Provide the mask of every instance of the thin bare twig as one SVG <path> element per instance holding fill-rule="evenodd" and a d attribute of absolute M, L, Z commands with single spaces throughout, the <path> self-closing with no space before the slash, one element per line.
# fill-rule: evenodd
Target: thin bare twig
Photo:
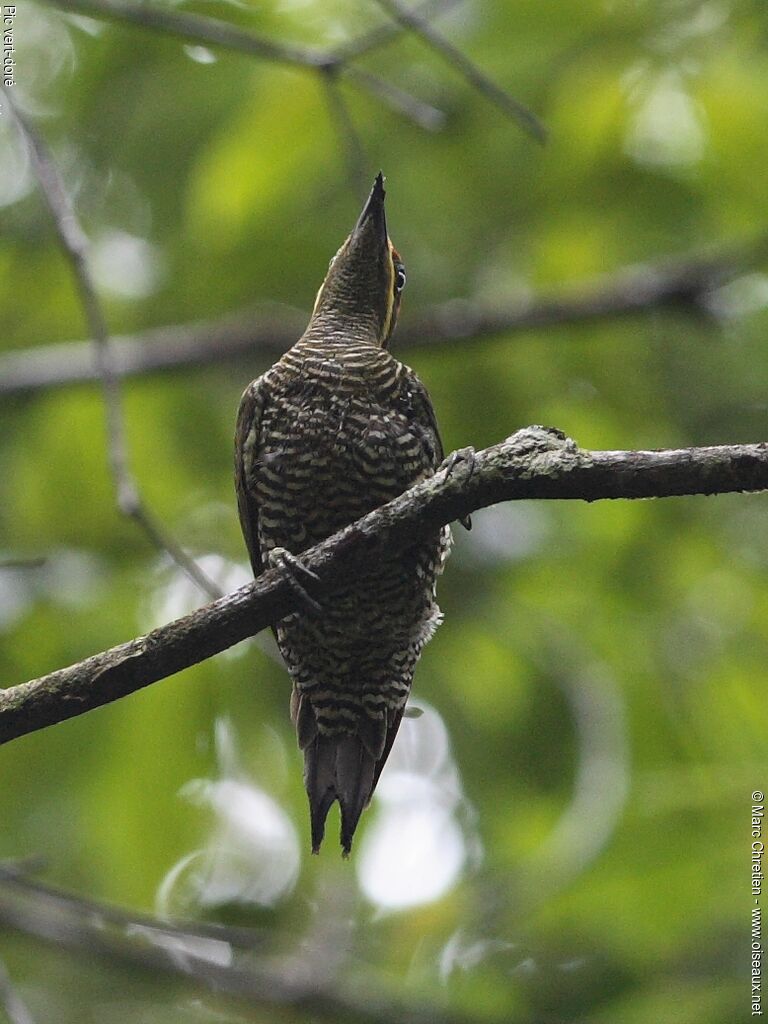
<path fill-rule="evenodd" d="M 417 12 L 404 7 L 398 0 L 377 0 L 378 4 L 398 23 L 418 36 L 461 74 L 470 85 L 494 103 L 506 114 L 510 116 L 529 132 L 540 144 L 546 141 L 547 134 L 543 124 L 532 111 L 499 86 L 486 75 L 460 50 L 434 29 L 428 21 Z"/>
<path fill-rule="evenodd" d="M 338 77 L 334 69 L 329 68 L 323 76 L 324 87 L 332 122 L 340 139 L 345 156 L 349 181 L 359 196 L 364 197 L 370 175 L 366 173 L 366 159 L 362 141 L 353 121 L 351 113 L 340 88 Z"/>
<path fill-rule="evenodd" d="M 34 1024 L 34 1019 L 13 984 L 4 963 L 0 959 L 0 1007 L 5 1011 L 9 1024 Z"/>
<path fill-rule="evenodd" d="M 445 115 L 405 91 L 351 65 L 343 54 L 334 51 L 276 42 L 222 21 L 132 0 L 48 0 L 51 4 L 63 10 L 130 24 L 143 28 L 165 33 L 187 42 L 192 42 L 321 73 L 330 68 L 348 76 L 352 84 L 371 93 L 420 126 L 433 131 L 442 125 Z M 372 47 L 369 40 L 362 49 L 368 53 Z"/>
<path fill-rule="evenodd" d="M 403 89 L 355 66 L 352 61 L 391 40 L 399 32 L 408 31 L 418 35 L 460 73 L 471 86 L 485 95 L 540 142 L 545 141 L 546 133 L 541 121 L 527 108 L 489 78 L 455 46 L 433 28 L 428 19 L 458 0 L 427 0 L 419 10 L 408 10 L 396 0 L 377 0 L 394 21 L 391 27 L 381 26 L 334 50 L 328 50 L 273 41 L 220 20 L 187 13 L 133 0 L 48 0 L 62 10 L 118 21 L 169 34 L 186 41 L 215 47 L 299 68 L 322 72 L 330 70 L 347 76 L 353 84 L 370 92 L 427 130 L 434 131 L 441 127 L 445 119 L 443 112 L 417 99 Z"/>
<path fill-rule="evenodd" d="M 302 563 L 319 577 L 311 595 L 320 601 L 341 581 L 361 572 L 384 551 L 389 558 L 419 538 L 492 503 L 508 500 L 569 498 L 590 501 L 606 498 L 639 498 L 768 490 L 768 443 L 655 451 L 586 451 L 557 431 L 532 426 L 475 455 L 472 474 L 439 472 L 325 541 L 301 553 Z M 72 717 L 120 698 L 208 658 L 261 631 L 300 607 L 300 599 L 283 572 L 272 568 L 250 584 L 151 633 L 30 682 L 0 690 L 0 744 Z"/>
<path fill-rule="evenodd" d="M 446 119 L 444 111 L 416 97 L 390 82 L 366 70 L 353 65 L 347 65 L 342 68 L 346 78 L 384 101 L 394 110 L 407 118 L 426 131 L 437 132 L 444 126 Z"/>
<path fill-rule="evenodd" d="M 516 302 L 492 304 L 478 300 L 455 300 L 410 314 L 398 328 L 396 339 L 398 349 L 475 342 L 490 336 L 547 327 L 608 320 L 668 308 L 709 315 L 707 301 L 716 289 L 764 260 L 768 247 L 768 235 L 751 242 L 727 245 L 627 268 L 548 294 L 537 294 Z M 252 369 L 254 357 L 274 360 L 295 342 L 306 325 L 306 315 L 290 308 L 265 307 L 262 311 L 247 312 L 213 321 L 169 326 L 111 339 L 115 372 L 123 377 L 187 367 L 243 361 Z M 73 341 L 0 354 L 0 395 L 9 395 L 97 380 L 89 342 Z"/>
<path fill-rule="evenodd" d="M 98 374 L 102 387 L 106 417 L 108 458 L 118 507 L 123 514 L 137 523 L 156 548 L 167 553 L 202 590 L 210 598 L 221 596 L 221 590 L 160 524 L 144 505 L 129 467 L 119 376 L 115 371 L 105 318 L 92 281 L 87 263 L 88 242 L 77 218 L 53 159 L 42 138 L 14 101 L 11 90 L 4 87 L 6 99 L 27 149 L 43 197 L 50 213 L 61 249 L 70 265 L 86 322 L 94 344 Z"/>
<path fill-rule="evenodd" d="M 379 49 L 398 38 L 404 30 L 404 26 L 397 22 L 390 20 L 335 48 L 333 52 L 334 60 L 340 64 L 344 64 L 361 57 L 374 50 Z M 418 16 L 425 21 L 439 14 L 446 12 L 464 0 L 426 0 L 417 9 Z"/>
<path fill-rule="evenodd" d="M 319 49 L 273 41 L 220 20 L 179 11 L 167 6 L 130 0 L 50 0 L 60 9 L 99 18 L 130 23 L 140 27 L 162 32 L 186 41 L 212 46 L 279 63 L 317 69 L 329 63 L 329 54 Z"/>

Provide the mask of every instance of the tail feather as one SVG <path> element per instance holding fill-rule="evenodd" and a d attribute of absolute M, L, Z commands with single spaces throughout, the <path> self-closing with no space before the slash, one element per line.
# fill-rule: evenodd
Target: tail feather
<path fill-rule="evenodd" d="M 333 802 L 338 799 L 341 809 L 341 842 L 344 855 L 349 855 L 353 836 L 361 814 L 370 799 L 375 768 L 375 761 L 365 748 L 359 737 L 348 733 L 327 735 L 318 734 L 305 749 L 305 783 L 309 799 L 313 854 L 318 852 L 324 836 L 326 817 Z"/>
<path fill-rule="evenodd" d="M 326 816 L 337 795 L 336 790 L 336 760 L 335 737 L 324 737 L 318 734 L 304 750 L 305 764 L 305 786 L 308 794 L 310 806 L 312 853 L 318 853 L 324 836 Z"/>
<path fill-rule="evenodd" d="M 372 734 L 365 728 L 355 733 L 345 732 L 324 734 L 317 731 L 304 748 L 305 764 L 305 784 L 309 799 L 311 824 L 312 852 L 317 853 L 324 837 L 326 819 L 333 801 L 338 800 L 341 811 L 341 843 L 344 856 L 349 856 L 355 831 L 362 813 L 370 800 L 395 738 L 403 713 L 398 710 L 386 724 L 386 731 L 375 726 Z"/>
<path fill-rule="evenodd" d="M 341 832 L 340 836 L 343 854 L 347 857 L 350 852 L 354 833 L 363 810 L 370 800 L 375 769 L 375 761 L 359 736 L 348 734 L 339 737 L 337 741 L 336 766 L 336 789 L 341 811 Z"/>

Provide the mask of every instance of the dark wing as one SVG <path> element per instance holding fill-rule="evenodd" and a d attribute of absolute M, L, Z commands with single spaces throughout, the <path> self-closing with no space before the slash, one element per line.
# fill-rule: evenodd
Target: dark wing
<path fill-rule="evenodd" d="M 427 464 L 433 471 L 437 469 L 443 461 L 444 457 L 443 447 L 435 414 L 430 397 L 425 387 L 413 370 L 404 365 L 405 387 L 413 423 L 420 432 Z"/>
<path fill-rule="evenodd" d="M 444 457 L 443 447 L 433 406 L 427 390 L 413 370 L 403 365 L 404 399 L 407 415 L 412 428 L 420 439 L 424 460 L 424 476 L 429 476 L 442 464 Z M 395 740 L 405 711 L 405 706 L 389 713 L 387 722 L 386 735 L 382 750 L 375 762 L 373 777 L 368 799 L 370 801 Z M 447 556 L 450 545 L 450 532 L 444 529 L 441 534 L 440 553 L 439 557 L 441 566 Z"/>
<path fill-rule="evenodd" d="M 239 406 L 235 436 L 235 481 L 240 523 L 249 554 L 254 576 L 259 576 L 263 570 L 258 534 L 258 508 L 253 480 L 254 462 L 259 445 L 262 415 L 266 397 L 265 377 L 260 377 L 249 385 L 244 392 Z"/>
<path fill-rule="evenodd" d="M 410 368 L 406 368 L 408 375 L 408 385 L 412 389 L 414 414 L 416 415 L 427 440 L 431 439 L 433 444 L 434 458 L 432 468 L 435 472 L 444 460 L 444 452 L 434 411 L 430 398 L 424 386 Z M 468 514 L 458 520 L 465 529 L 470 530 L 472 525 L 471 516 Z"/>

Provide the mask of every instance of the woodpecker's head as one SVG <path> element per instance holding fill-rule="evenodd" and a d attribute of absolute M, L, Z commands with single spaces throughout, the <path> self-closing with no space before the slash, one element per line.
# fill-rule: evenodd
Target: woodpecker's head
<path fill-rule="evenodd" d="M 386 346 L 396 324 L 401 295 L 406 279 L 404 266 L 387 233 L 384 203 L 385 199 L 384 180 L 380 171 L 353 230 L 330 263 L 328 272 L 316 298 L 311 324 L 328 330 L 343 330 L 357 336 L 363 333 L 382 346 Z"/>

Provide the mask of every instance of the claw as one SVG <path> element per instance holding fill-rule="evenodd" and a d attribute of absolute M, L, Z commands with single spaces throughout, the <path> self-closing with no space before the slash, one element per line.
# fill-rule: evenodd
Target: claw
<path fill-rule="evenodd" d="M 476 464 L 476 456 L 473 447 L 466 447 L 454 451 L 445 459 L 441 468 L 445 471 L 446 479 L 450 478 L 459 464 L 464 463 L 466 467 L 464 471 L 465 483 L 469 482 L 474 473 Z"/>
<path fill-rule="evenodd" d="M 441 468 L 445 471 L 445 476 L 446 480 L 450 478 L 457 466 L 461 463 L 465 464 L 463 483 L 468 483 L 471 479 L 475 471 L 476 461 L 475 451 L 471 446 L 466 448 L 455 450 L 446 458 Z M 457 520 L 467 531 L 471 530 L 472 525 L 471 516 L 469 514 Z"/>
<path fill-rule="evenodd" d="M 309 593 L 300 580 L 299 576 L 310 582 L 318 582 L 320 578 L 316 573 L 303 564 L 301 560 L 286 549 L 281 547 L 276 547 L 269 552 L 268 562 L 271 567 L 281 570 L 292 589 L 301 602 L 305 609 L 315 614 L 322 614 L 322 606 Z"/>

